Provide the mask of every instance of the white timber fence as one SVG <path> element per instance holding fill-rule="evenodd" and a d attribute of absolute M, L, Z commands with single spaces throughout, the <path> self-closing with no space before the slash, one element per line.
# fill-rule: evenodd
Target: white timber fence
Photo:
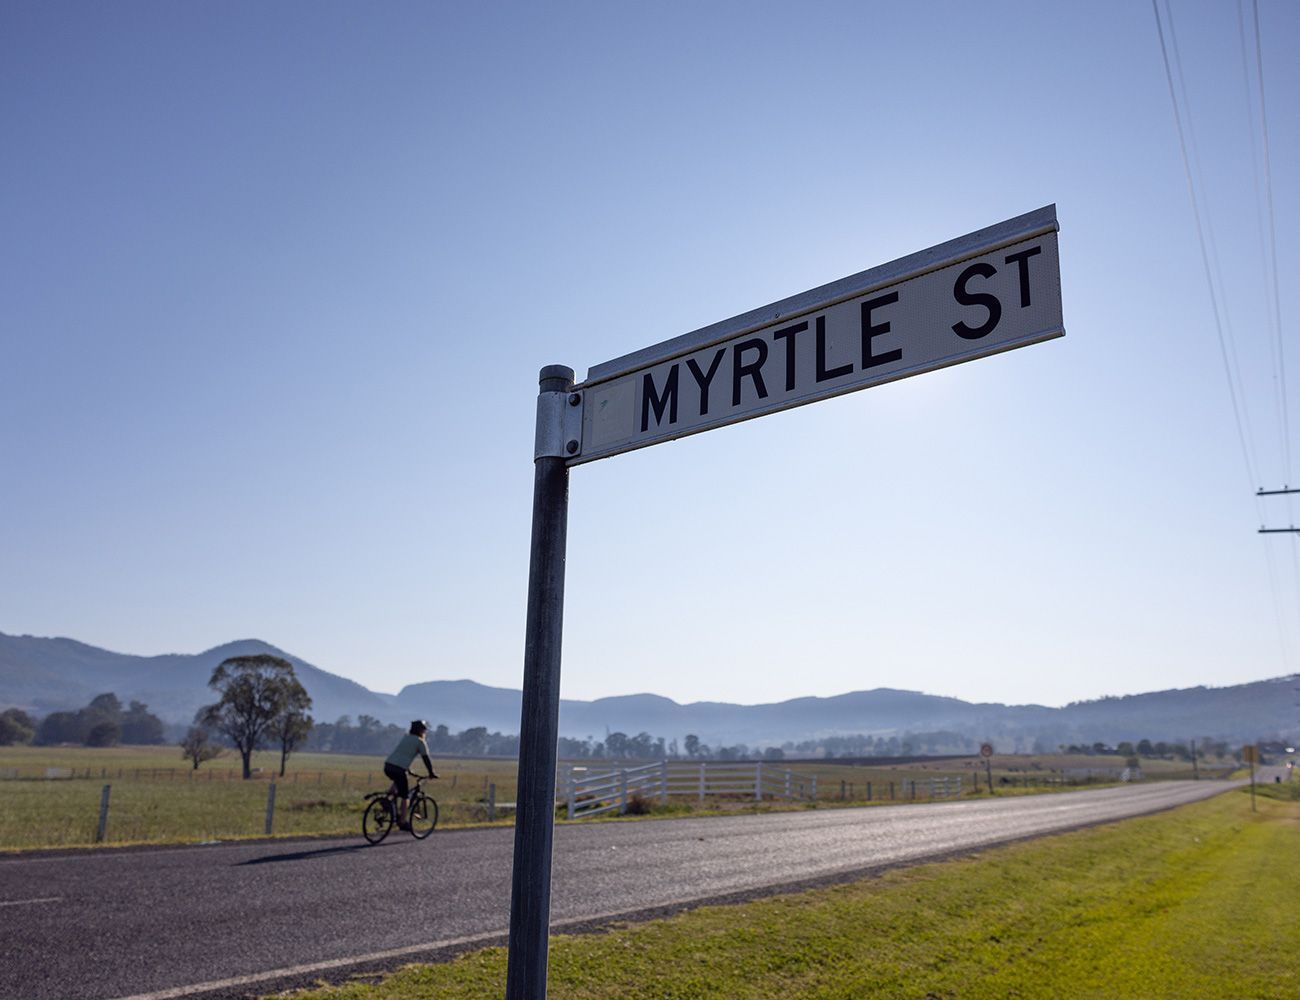
<path fill-rule="evenodd" d="M 560 799 L 566 806 L 568 819 L 573 819 L 613 812 L 626 813 L 633 798 L 666 804 L 671 797 L 692 797 L 702 803 L 710 796 L 740 796 L 760 802 L 765 800 L 814 801 L 817 796 L 817 775 L 807 776 L 763 762 L 689 762 L 665 760 L 627 768 L 597 768 L 569 765 L 563 769 L 557 789 Z"/>
<path fill-rule="evenodd" d="M 929 779 L 930 793 L 931 800 L 954 798 L 960 798 L 963 792 L 963 781 L 962 776 L 947 776 L 943 777 L 933 777 Z"/>

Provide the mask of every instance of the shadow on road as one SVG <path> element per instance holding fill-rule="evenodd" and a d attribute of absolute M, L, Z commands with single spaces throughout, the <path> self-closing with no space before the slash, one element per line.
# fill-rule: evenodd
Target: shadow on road
<path fill-rule="evenodd" d="M 330 855 L 343 854 L 370 849 L 372 845 L 366 844 L 351 844 L 320 849 L 263 856 L 238 863 L 237 867 L 270 863 L 306 860 Z"/>

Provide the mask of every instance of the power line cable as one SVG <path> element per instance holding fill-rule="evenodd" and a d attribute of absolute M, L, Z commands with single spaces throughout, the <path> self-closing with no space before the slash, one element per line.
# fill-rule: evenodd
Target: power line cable
<path fill-rule="evenodd" d="M 1271 158 L 1263 73 L 1261 32 L 1259 19 L 1258 0 L 1252 0 L 1261 132 L 1262 141 L 1271 269 L 1273 310 L 1275 321 L 1277 354 L 1283 410 L 1283 421 L 1282 430 L 1284 445 L 1285 464 L 1284 473 L 1289 481 L 1291 469 L 1291 456 L 1284 346 L 1280 308 L 1279 273 L 1277 262 L 1275 214 L 1271 176 Z"/>
<path fill-rule="evenodd" d="M 1265 236 L 1267 212 L 1256 138 L 1253 87 L 1254 79 L 1247 50 L 1245 0 L 1238 0 L 1237 7 L 1243 90 L 1249 139 L 1252 185 L 1255 197 L 1257 239 L 1261 272 L 1267 282 L 1270 271 L 1269 257 Z M 1275 400 L 1279 425 L 1279 442 L 1282 474 L 1279 481 L 1285 486 L 1290 482 L 1289 417 L 1280 329 L 1271 299 L 1266 294 L 1265 299 L 1269 332 L 1273 340 L 1270 359 Z"/>
<path fill-rule="evenodd" d="M 1165 73 L 1173 110 L 1187 186 L 1206 280 L 1211 302 L 1215 328 L 1240 447 L 1248 478 L 1252 485 L 1257 483 L 1256 466 L 1246 433 L 1228 346 L 1226 342 L 1218 295 L 1216 292 L 1209 252 L 1197 197 L 1187 139 L 1185 135 L 1163 25 L 1157 0 L 1152 0 Z M 1171 40 L 1173 27 L 1170 13 Z"/>
<path fill-rule="evenodd" d="M 1184 74 L 1172 8 L 1166 0 L 1166 12 L 1174 73 L 1182 99 L 1182 116 L 1186 121 L 1187 146 L 1190 150 L 1191 174 L 1195 182 L 1191 184 L 1193 200 L 1200 206 L 1204 224 L 1204 242 L 1208 248 L 1208 256 L 1213 276 L 1212 291 L 1216 286 L 1221 304 L 1222 340 L 1226 342 L 1228 359 L 1225 365 L 1229 382 L 1241 404 L 1240 417 L 1252 463 L 1259 469 L 1258 455 L 1255 448 L 1256 437 L 1251 423 L 1250 409 L 1237 348 L 1217 244 L 1196 134 L 1191 102 Z M 1298 562 L 1296 580 L 1300 592 L 1300 563 Z M 1198 199 L 1195 190 L 1198 186 L 1200 191 Z M 1178 115 L 1177 102 L 1174 115 Z"/>

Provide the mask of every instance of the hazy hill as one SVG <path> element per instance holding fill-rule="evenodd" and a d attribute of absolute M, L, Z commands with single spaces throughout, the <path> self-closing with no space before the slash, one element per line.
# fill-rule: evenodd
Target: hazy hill
<path fill-rule="evenodd" d="M 1242 740 L 1265 732 L 1293 738 L 1300 734 L 1300 693 L 1300 674 L 1222 688 L 1194 687 L 1073 703 L 1060 710 L 1063 719 L 1078 730 L 1096 734 L 1095 739 L 1109 741 L 1129 738 L 1126 734 L 1143 727 L 1170 733 L 1182 731 L 1185 738 L 1197 734 L 1234 734 Z M 1153 736 L 1152 739 L 1172 739 L 1172 736 Z"/>
<path fill-rule="evenodd" d="M 238 640 L 195 654 L 168 654 L 146 657 L 116 653 L 69 639 L 0 635 L 0 704 L 21 706 L 39 714 L 81 707 L 97 694 L 112 691 L 124 701 L 135 699 L 146 702 L 154 713 L 168 722 L 189 723 L 199 707 L 215 699 L 207 684 L 214 668 L 228 657 L 266 653 L 288 659 L 312 696 L 316 717 L 332 720 L 341 715 L 371 714 L 380 717 L 393 714 L 392 697 L 371 692 L 360 684 L 324 671 L 261 640 Z"/>
<path fill-rule="evenodd" d="M 691 732 L 713 746 L 745 743 L 755 747 L 852 733 L 885 736 L 946 731 L 979 740 L 991 739 L 1007 750 L 1099 741 L 1113 744 L 1123 740 L 1181 741 L 1208 736 L 1237 743 L 1268 736 L 1300 737 L 1300 709 L 1295 706 L 1300 678 L 1287 677 L 1222 688 L 1197 687 L 1075 703 L 1062 708 L 965 702 L 959 699 L 885 688 L 757 705 L 704 702 L 682 704 L 655 694 L 637 694 L 586 701 L 563 700 L 560 715 L 562 735 L 601 740 L 609 730 L 679 739 Z M 322 722 L 366 714 L 401 725 L 417 716 L 459 731 L 475 725 L 506 733 L 518 732 L 521 691 L 486 686 L 470 680 L 432 681 L 406 686 L 396 695 L 376 693 L 258 640 L 242 640 L 199 653 L 141 657 L 115 653 L 68 639 L 0 635 L 0 708 L 13 704 L 39 713 L 79 707 L 99 692 L 114 691 L 124 700 L 139 699 L 168 722 L 189 722 L 197 708 L 212 699 L 206 683 L 215 665 L 229 656 L 271 652 L 291 661 L 314 701 L 313 714 Z"/>

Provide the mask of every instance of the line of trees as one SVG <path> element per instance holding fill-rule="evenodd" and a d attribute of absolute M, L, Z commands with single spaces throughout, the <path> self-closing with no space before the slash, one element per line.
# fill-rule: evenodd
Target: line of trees
<path fill-rule="evenodd" d="M 1126 757 L 1192 761 L 1192 748 L 1190 743 L 1154 741 L 1145 738 L 1136 742 L 1122 741 L 1113 746 L 1103 743 L 1060 745 L 1058 749 L 1066 753 L 1090 755 L 1118 755 Z M 1226 741 L 1212 739 L 1208 737 L 1195 741 L 1197 758 L 1213 757 L 1222 759 L 1233 755 L 1234 751 Z"/>
<path fill-rule="evenodd" d="M 19 709 L 11 708 L 0 714 L 0 745 L 30 744 L 44 745 L 77 744 L 94 747 L 110 747 L 122 743 L 142 745 L 160 744 L 164 742 L 164 727 L 162 721 L 149 711 L 147 704 L 133 700 L 124 708 L 116 694 L 110 692 L 95 696 L 86 706 L 78 710 L 53 712 L 38 721 Z"/>
<path fill-rule="evenodd" d="M 371 715 L 361 714 L 355 722 L 348 716 L 341 717 L 333 723 L 317 723 L 312 730 L 306 748 L 312 750 L 361 754 L 388 754 L 407 731 L 405 727 L 384 723 Z M 490 731 L 485 727 L 472 727 L 453 734 L 446 725 L 440 724 L 429 731 L 425 738 L 432 754 L 460 754 L 471 756 L 516 756 L 519 748 L 518 735 Z M 561 740 L 561 755 L 565 741 Z"/>

